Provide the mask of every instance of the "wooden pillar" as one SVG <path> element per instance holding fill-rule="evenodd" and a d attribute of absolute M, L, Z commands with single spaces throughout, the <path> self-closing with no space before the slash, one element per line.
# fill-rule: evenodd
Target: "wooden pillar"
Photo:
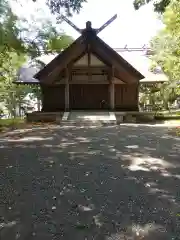
<path fill-rule="evenodd" d="M 87 47 L 88 51 L 87 53 L 88 55 L 88 63 L 87 61 L 88 69 L 88 80 L 89 82 L 92 78 L 91 69 L 91 54 L 90 45 L 89 43 Z"/>
<path fill-rule="evenodd" d="M 115 94 L 114 83 L 112 83 L 114 82 L 110 83 L 110 108 L 113 110 L 115 106 Z"/>
<path fill-rule="evenodd" d="M 66 69 L 65 84 L 65 111 L 69 111 L 69 79 L 70 73 L 69 75 L 69 70 L 67 67 Z"/>
<path fill-rule="evenodd" d="M 110 79 L 109 83 L 109 87 L 110 91 L 109 90 L 110 94 L 110 109 L 114 110 L 115 106 L 115 89 L 113 79 L 114 81 L 114 68 L 112 68 L 110 72 L 110 76 L 108 77 L 110 77 L 109 81 Z"/>

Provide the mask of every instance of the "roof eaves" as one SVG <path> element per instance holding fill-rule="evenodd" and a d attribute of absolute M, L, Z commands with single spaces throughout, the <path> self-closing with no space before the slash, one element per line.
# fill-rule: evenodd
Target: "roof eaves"
<path fill-rule="evenodd" d="M 123 67 L 127 69 L 127 66 L 139 79 L 139 80 L 144 78 L 145 76 L 141 73 L 128 62 L 119 54 L 112 48 L 101 39 L 100 38 L 96 36 L 97 40 L 98 41 L 105 46 L 108 50 L 112 52 L 118 61 L 121 61 L 121 65 L 123 63 L 124 66 Z"/>
<path fill-rule="evenodd" d="M 64 51 L 60 52 L 60 54 L 59 54 L 50 62 L 42 69 L 34 75 L 34 78 L 36 78 L 40 80 L 42 75 L 45 75 L 53 71 L 55 63 L 58 62 L 58 63 L 62 60 L 65 55 L 69 54 L 69 53 L 74 45 L 76 45 L 80 40 L 81 42 L 82 36 L 81 36 L 75 40 L 72 44 L 67 47 Z"/>

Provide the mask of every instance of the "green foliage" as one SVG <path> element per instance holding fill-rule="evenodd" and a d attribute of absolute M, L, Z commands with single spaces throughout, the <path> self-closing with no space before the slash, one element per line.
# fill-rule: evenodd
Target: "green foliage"
<path fill-rule="evenodd" d="M 29 86 L 19 85 L 13 84 L 19 69 L 27 60 L 34 58 L 48 52 L 58 52 L 62 49 L 64 49 L 74 40 L 69 36 L 65 35 L 62 31 L 60 32 L 54 27 L 50 21 L 43 19 L 39 22 L 35 24 L 30 24 L 27 21 L 19 19 L 12 11 L 8 3 L 4 0 L 0 0 L 0 69 L 0 103 L 1 107 L 0 116 L 7 113 L 15 118 L 17 114 L 17 109 L 22 109 L 23 111 L 27 111 L 23 106 L 28 104 L 25 98 L 30 92 L 32 99 L 37 99 L 38 105 L 40 107 L 41 93 L 39 86 Z M 42 63 L 39 64 L 43 67 Z M 74 12 L 75 9 L 72 8 Z"/>
<path fill-rule="evenodd" d="M 59 52 L 64 49 L 68 47 L 73 41 L 73 38 L 67 35 L 63 34 L 64 33 L 58 34 L 58 33 L 55 28 L 53 28 L 51 27 L 46 29 L 46 34 L 40 34 L 38 35 L 44 38 L 42 40 L 40 37 L 40 40 L 36 47 L 34 52 L 34 48 L 32 48 L 31 57 L 33 58 L 35 65 L 37 65 L 41 68 L 45 67 L 44 63 L 34 57 L 36 57 L 42 54 L 42 52 L 43 51 L 43 53 L 50 53 Z M 30 88 L 34 98 L 37 98 L 40 102 L 41 98 L 41 91 L 39 87 L 40 86 L 31 86 Z M 36 51 L 40 48 L 42 51 Z"/>
<path fill-rule="evenodd" d="M 24 46 L 23 42 L 20 38 L 20 30 L 17 26 L 17 17 L 14 15 L 9 6 L 4 0 L 0 0 L 0 46 L 0 67 L 2 66 L 3 62 L 6 62 L 6 56 L 8 59 L 8 52 L 16 51 L 21 52 L 25 51 L 24 50 Z"/>
<path fill-rule="evenodd" d="M 153 0 L 134 0 L 133 4 L 135 9 L 138 10 L 138 9 L 146 4 L 147 4 Z"/>
<path fill-rule="evenodd" d="M 163 16 L 163 22 L 165 26 L 165 28 L 161 31 L 159 33 L 151 42 L 151 46 L 155 54 L 154 55 L 153 59 L 157 64 L 161 66 L 164 71 L 169 77 L 171 79 L 171 83 L 166 86 L 171 92 L 173 88 L 174 90 L 175 88 L 176 94 L 180 94 L 180 92 L 179 85 L 175 83 L 180 79 L 180 7 L 179 0 L 176 0 L 171 2 L 171 3 L 167 8 Z"/>
<path fill-rule="evenodd" d="M 27 86 L 18 86 L 14 84 L 13 83 L 13 82 L 16 77 L 17 71 L 24 62 L 26 59 L 24 55 L 19 55 L 14 52 L 8 52 L 6 58 L 6 62 L 4 62 L 1 66 L 0 71 L 4 73 L 2 75 L 0 78 L 0 102 L 3 102 L 4 108 L 5 106 L 11 116 L 15 117 L 16 115 L 16 110 L 18 104 L 19 106 L 23 103 L 24 99 L 24 98 L 28 92 L 29 91 Z"/>
<path fill-rule="evenodd" d="M 46 53 L 59 51 L 66 48 L 67 46 L 73 42 L 73 38 L 72 38 L 61 31 L 62 32 L 57 31 L 56 27 L 53 26 L 51 22 L 47 21 L 46 21 L 42 24 L 41 28 L 34 28 L 32 32 L 31 31 L 31 35 L 33 35 L 33 39 L 31 36 L 27 39 L 26 37 L 25 41 L 26 49 L 26 53 L 32 57 L 30 58 L 34 58 L 42 55 L 42 52 L 46 54 Z M 26 31 L 23 34 L 28 35 Z"/>
<path fill-rule="evenodd" d="M 20 53 L 25 53 L 33 58 L 39 56 L 44 52 L 45 53 L 50 51 L 54 51 L 66 48 L 74 40 L 69 36 L 65 35 L 61 30 L 61 32 L 57 31 L 56 27 L 52 25 L 52 22 L 48 20 L 41 20 L 41 23 L 39 25 L 34 23 L 29 25 L 29 23 L 24 19 L 19 19 L 12 11 L 9 5 L 4 0 L 0 0 L 0 34 L 1 38 L 0 39 L 0 66 L 3 60 L 6 61 L 6 53 L 14 51 L 19 54 Z M 25 25 L 27 27 L 21 27 Z"/>
<path fill-rule="evenodd" d="M 27 87 L 14 85 L 13 82 L 16 76 L 17 72 L 21 65 L 25 62 L 26 58 L 24 54 L 25 52 L 25 48 L 24 41 L 20 38 L 20 34 L 21 30 L 18 26 L 18 19 L 16 15 L 12 12 L 10 6 L 4 0 L 0 0 L 0 14 L 1 12 L 0 21 L 0 37 L 1 35 L 0 42 L 0 96 L 1 110 L 4 114 L 4 108 L 7 109 L 11 116 L 16 117 L 16 111 L 17 105 L 21 104 L 25 95 L 27 94 Z"/>
<path fill-rule="evenodd" d="M 58 52 L 63 49 L 67 48 L 73 41 L 73 38 L 67 35 L 63 35 L 59 36 L 53 35 L 55 36 L 50 37 L 47 43 L 46 49 L 47 51 Z"/>
<path fill-rule="evenodd" d="M 165 11 L 166 7 L 169 5 L 172 0 L 162 0 L 158 1 L 155 1 L 154 6 L 154 11 L 160 13 L 166 12 Z M 138 10 L 138 9 L 146 4 L 149 4 L 147 3 L 154 1 L 152 0 L 134 0 L 133 4 L 135 9 Z"/>
<path fill-rule="evenodd" d="M 145 94 L 141 96 L 142 101 L 146 101 L 146 97 L 144 95 L 148 95 L 152 103 L 161 103 L 164 109 L 168 109 L 171 104 L 180 96 L 180 86 L 179 82 L 180 76 L 180 7 L 179 0 L 173 0 L 166 9 L 165 13 L 163 14 L 162 19 L 164 24 L 164 28 L 159 32 L 157 36 L 152 39 L 151 44 L 151 48 L 153 53 L 152 60 L 152 68 L 159 66 L 161 67 L 165 74 L 169 77 L 169 81 L 164 83 L 160 86 L 159 91 L 155 91 L 152 87 L 150 88 L 144 87 L 144 90 L 141 86 L 141 92 Z"/>
<path fill-rule="evenodd" d="M 86 0 L 62 0 L 64 1 L 56 0 L 46 0 L 46 3 L 50 9 L 53 14 L 58 14 L 64 12 L 69 16 L 71 16 L 73 12 L 79 13 L 79 12 L 82 7 L 82 3 L 86 2 Z M 36 0 L 31 0 L 34 2 L 36 2 Z"/>

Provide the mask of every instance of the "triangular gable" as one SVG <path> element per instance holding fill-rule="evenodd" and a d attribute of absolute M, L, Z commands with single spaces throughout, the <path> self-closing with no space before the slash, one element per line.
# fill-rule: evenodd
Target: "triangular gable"
<path fill-rule="evenodd" d="M 105 64 L 104 62 L 97 58 L 94 54 L 90 54 L 90 66 L 104 66 Z M 79 59 L 74 63 L 74 66 L 84 66 L 88 65 L 88 55 L 87 53 L 85 54 Z"/>
<path fill-rule="evenodd" d="M 93 54 L 92 56 L 97 60 L 102 59 L 102 62 L 106 62 L 109 66 L 113 66 L 115 69 L 117 79 L 118 78 L 125 82 L 130 83 L 136 82 L 145 77 L 130 64 L 103 41 L 99 37 L 95 36 L 89 39 L 85 39 L 82 35 L 72 44 L 55 58 L 40 71 L 34 76 L 36 78 L 43 82 L 50 81 L 48 80 L 50 77 L 53 82 L 53 78 L 60 74 L 61 71 L 65 69 L 67 66 L 73 62 L 83 61 L 82 60 L 83 55 L 86 56 L 87 44 L 90 44 L 90 49 Z"/>

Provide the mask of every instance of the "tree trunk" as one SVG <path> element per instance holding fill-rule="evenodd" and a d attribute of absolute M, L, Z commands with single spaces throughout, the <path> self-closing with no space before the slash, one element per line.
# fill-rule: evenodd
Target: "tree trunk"
<path fill-rule="evenodd" d="M 38 111 L 41 111 L 41 100 L 37 98 L 37 107 Z"/>

